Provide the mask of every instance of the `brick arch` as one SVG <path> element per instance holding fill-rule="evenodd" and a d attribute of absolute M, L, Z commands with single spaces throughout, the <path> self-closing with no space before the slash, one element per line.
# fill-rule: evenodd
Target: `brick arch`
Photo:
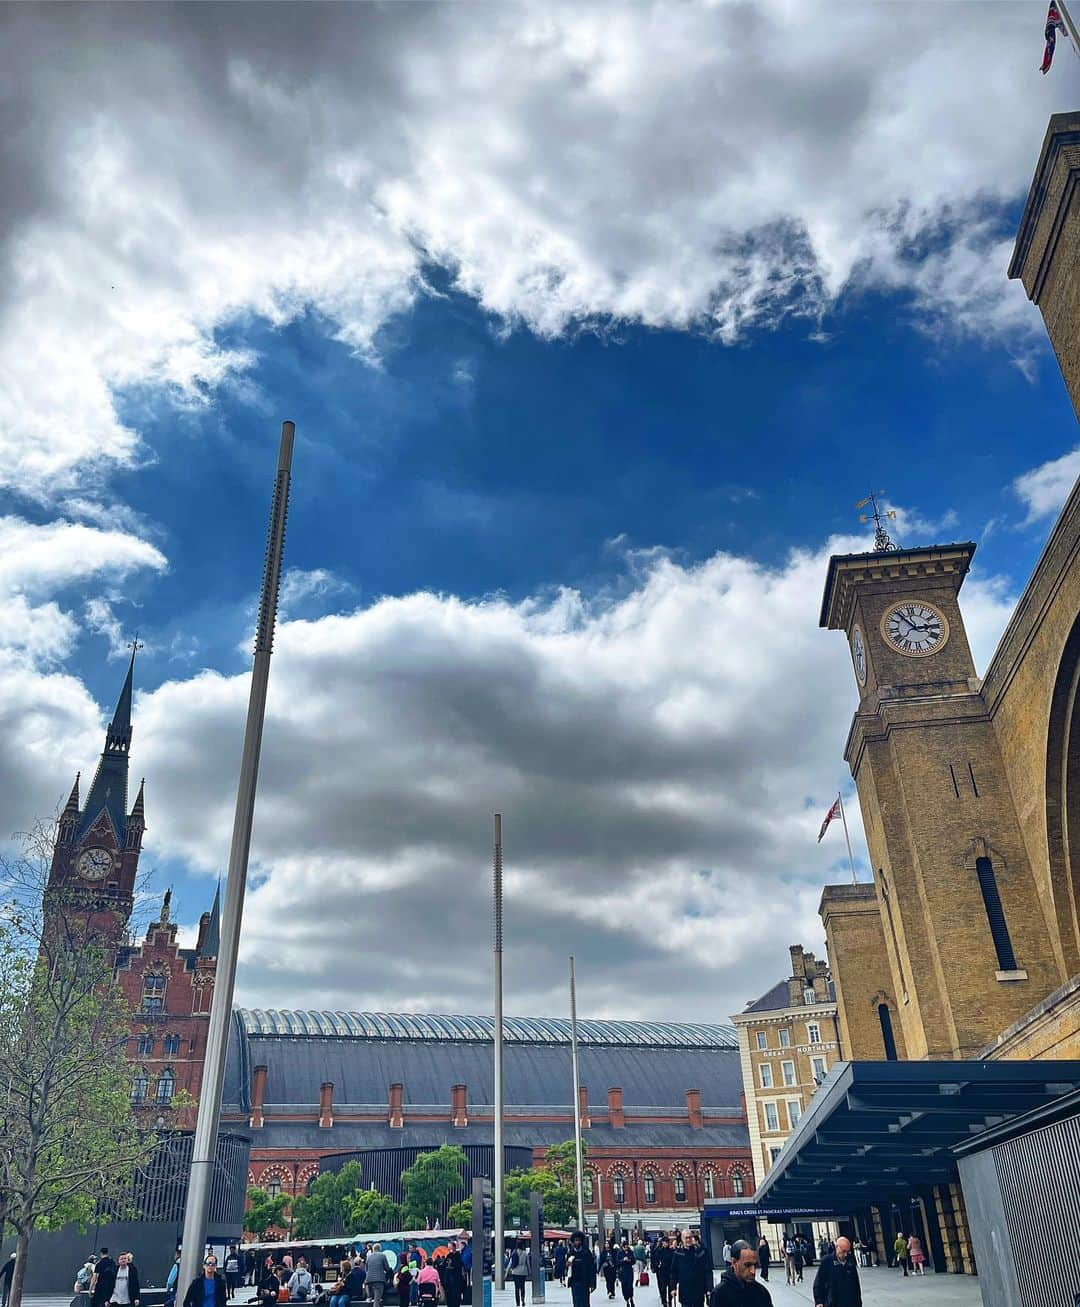
<path fill-rule="evenodd" d="M 254 1171 L 251 1167 L 249 1167 L 247 1181 L 247 1188 L 257 1187 L 257 1184 Z"/>
<path fill-rule="evenodd" d="M 282 1192 L 293 1193 L 293 1173 L 291 1167 L 281 1163 L 270 1163 L 263 1167 L 259 1175 L 259 1186 L 265 1188 L 270 1179 L 277 1179 L 281 1184 Z"/>
<path fill-rule="evenodd" d="M 320 1170 L 319 1164 L 316 1160 L 305 1165 L 298 1170 L 296 1181 L 297 1193 L 302 1193 L 310 1182 L 318 1176 Z"/>

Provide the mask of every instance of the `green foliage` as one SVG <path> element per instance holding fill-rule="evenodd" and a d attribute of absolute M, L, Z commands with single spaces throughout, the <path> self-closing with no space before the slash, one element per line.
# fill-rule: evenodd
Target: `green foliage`
<path fill-rule="evenodd" d="M 472 1198 L 466 1198 L 454 1204 L 448 1209 L 447 1218 L 447 1226 L 452 1227 L 472 1228 Z"/>
<path fill-rule="evenodd" d="M 541 1193 L 545 1224 L 563 1225 L 576 1220 L 576 1196 L 573 1188 L 561 1183 L 555 1175 L 544 1166 L 529 1170 L 514 1170 L 506 1175 L 504 1187 L 504 1210 L 508 1225 L 528 1226 L 530 1207 L 530 1192 L 534 1190 Z"/>
<path fill-rule="evenodd" d="M 374 1190 L 362 1190 L 355 1195 L 350 1210 L 350 1228 L 353 1233 L 375 1233 L 402 1229 L 403 1213 L 402 1206 L 386 1195 Z"/>
<path fill-rule="evenodd" d="M 557 1178 L 560 1183 L 572 1189 L 576 1188 L 576 1164 L 574 1139 L 569 1139 L 560 1144 L 551 1146 L 545 1153 L 545 1167 Z M 581 1148 L 583 1164 L 586 1160 L 588 1151 L 587 1142 L 582 1140 Z"/>
<path fill-rule="evenodd" d="M 420 1155 L 412 1166 L 404 1171 L 401 1176 L 405 1197 L 403 1219 L 407 1228 L 421 1228 L 427 1220 L 433 1221 L 439 1217 L 448 1193 L 462 1182 L 462 1169 L 466 1160 L 464 1152 L 459 1146 L 443 1145 L 438 1149 Z"/>
<path fill-rule="evenodd" d="M 336 1173 L 328 1172 L 319 1175 L 310 1185 L 307 1195 L 296 1198 L 292 1203 L 293 1237 L 297 1239 L 311 1239 L 352 1233 L 352 1208 L 361 1189 L 362 1173 L 358 1162 L 349 1162 Z"/>
<path fill-rule="evenodd" d="M 248 1208 L 244 1217 L 244 1230 L 261 1239 L 272 1226 L 282 1229 L 287 1227 L 287 1218 L 285 1214 L 289 1204 L 289 1196 L 282 1194 L 271 1196 L 268 1191 L 256 1187 L 252 1187 L 247 1190 Z"/>
<path fill-rule="evenodd" d="M 130 1068 L 125 1057 L 130 1011 L 115 979 L 114 961 L 119 925 L 81 889 L 46 889 L 51 833 L 39 830 L 25 839 L 26 851 L 18 858 L 0 860 L 0 1122 L 0 1229 L 5 1222 L 18 1234 L 22 1251 L 12 1283 L 10 1307 L 19 1307 L 29 1241 L 34 1231 L 73 1223 L 85 1227 L 93 1221 L 98 1202 L 127 1215 L 132 1179 L 156 1147 L 155 1133 L 141 1127 L 130 1106 Z"/>

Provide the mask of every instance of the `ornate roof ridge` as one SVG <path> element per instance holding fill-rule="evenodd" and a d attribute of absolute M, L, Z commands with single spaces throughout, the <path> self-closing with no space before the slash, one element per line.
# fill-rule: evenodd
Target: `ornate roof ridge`
<path fill-rule="evenodd" d="M 241 1028 L 248 1036 L 329 1037 L 384 1039 L 411 1039 L 460 1042 L 486 1042 L 494 1038 L 494 1020 L 491 1016 L 370 1012 L 338 1010 L 292 1010 L 240 1008 L 236 1010 Z M 584 1045 L 703 1048 L 737 1048 L 737 1037 L 732 1025 L 619 1020 L 578 1020 L 578 1039 Z M 517 1043 L 568 1044 L 570 1040 L 570 1020 L 562 1018 L 504 1017 L 504 1039 Z"/>

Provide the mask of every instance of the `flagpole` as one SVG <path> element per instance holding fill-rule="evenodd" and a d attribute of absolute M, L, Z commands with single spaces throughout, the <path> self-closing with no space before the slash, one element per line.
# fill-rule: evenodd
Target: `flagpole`
<path fill-rule="evenodd" d="M 1070 38 L 1070 43 L 1077 57 L 1080 58 L 1080 35 L 1078 35 L 1078 30 L 1063 0 L 1058 0 L 1058 8 L 1064 20 L 1067 32 Z"/>
<path fill-rule="evenodd" d="M 858 883 L 846 817 L 842 800 L 842 796 L 838 791 L 838 800 L 844 831 L 853 883 L 854 885 Z"/>

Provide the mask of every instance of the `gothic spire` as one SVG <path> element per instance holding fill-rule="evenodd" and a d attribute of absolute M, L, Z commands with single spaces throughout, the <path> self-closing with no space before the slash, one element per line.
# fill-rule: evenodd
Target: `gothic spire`
<path fill-rule="evenodd" d="M 79 788 L 81 772 L 77 772 L 73 787 L 63 813 L 64 816 L 77 816 L 79 811 Z"/>
<path fill-rule="evenodd" d="M 220 948 L 220 881 L 219 881 L 210 912 L 198 948 L 198 957 L 217 958 Z"/>
<path fill-rule="evenodd" d="M 134 662 L 139 643 L 133 640 L 131 658 L 113 717 L 107 730 L 104 749 L 87 798 L 78 834 L 82 836 L 92 825 L 103 809 L 107 812 L 119 841 L 123 843 L 127 814 L 128 757 L 132 735 L 131 718 Z"/>

